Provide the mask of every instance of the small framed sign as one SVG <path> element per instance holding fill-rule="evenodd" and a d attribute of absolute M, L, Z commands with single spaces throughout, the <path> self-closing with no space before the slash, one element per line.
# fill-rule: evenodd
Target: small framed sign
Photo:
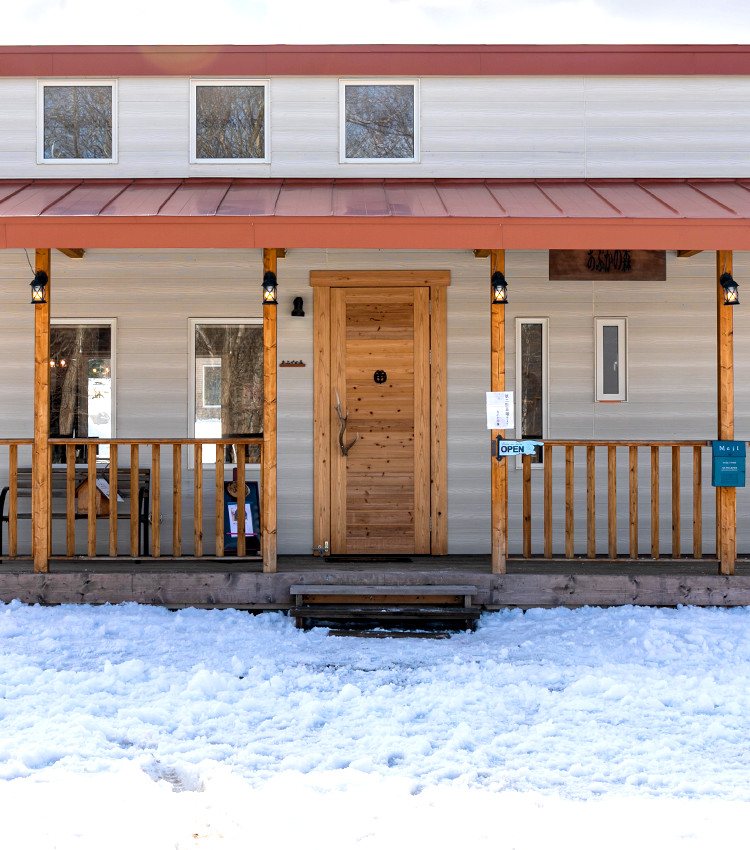
<path fill-rule="evenodd" d="M 487 392 L 486 397 L 487 419 L 487 428 L 490 430 L 502 430 L 514 427 L 514 413 L 513 392 Z"/>
<path fill-rule="evenodd" d="M 666 281 L 666 251 L 612 249 L 564 250 L 550 249 L 549 254 L 549 281 Z"/>

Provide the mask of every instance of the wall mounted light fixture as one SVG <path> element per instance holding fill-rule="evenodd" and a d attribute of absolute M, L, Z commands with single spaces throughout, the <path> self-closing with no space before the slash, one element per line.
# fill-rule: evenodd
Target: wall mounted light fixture
<path fill-rule="evenodd" d="M 263 303 L 276 305 L 278 303 L 277 298 L 277 279 L 275 274 L 268 270 L 264 275 L 262 284 L 263 294 Z"/>
<path fill-rule="evenodd" d="M 31 304 L 46 304 L 46 287 L 49 279 L 47 273 L 41 270 L 36 272 L 34 278 L 30 283 L 31 289 Z"/>
<path fill-rule="evenodd" d="M 507 289 L 507 282 L 504 276 L 501 272 L 497 271 L 491 275 L 491 304 L 508 304 Z"/>
<path fill-rule="evenodd" d="M 297 317 L 304 317 L 305 315 L 303 308 L 303 298 L 299 296 L 294 298 L 293 303 L 293 308 L 290 316 Z"/>
<path fill-rule="evenodd" d="M 723 286 L 725 299 L 724 305 L 733 306 L 739 304 L 738 285 L 729 272 L 725 272 L 721 275 L 719 283 Z"/>

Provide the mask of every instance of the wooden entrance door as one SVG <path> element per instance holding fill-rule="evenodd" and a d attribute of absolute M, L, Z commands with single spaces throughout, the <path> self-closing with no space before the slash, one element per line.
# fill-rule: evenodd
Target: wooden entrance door
<path fill-rule="evenodd" d="M 330 286 L 325 295 L 316 288 L 316 340 L 327 344 L 329 363 L 325 380 L 322 375 L 326 359 L 320 349 L 316 353 L 316 535 L 328 541 L 332 554 L 442 554 L 445 547 L 444 472 L 445 438 L 444 373 L 441 360 L 440 379 L 435 379 L 434 322 L 444 322 L 444 287 L 436 297 L 429 285 L 404 285 L 417 280 L 407 279 L 397 286 L 388 286 L 388 272 L 381 286 L 366 285 L 372 280 L 358 277 L 354 286 Z M 431 294 L 440 304 L 437 317 L 430 312 Z M 444 350 L 444 329 L 439 349 Z"/>

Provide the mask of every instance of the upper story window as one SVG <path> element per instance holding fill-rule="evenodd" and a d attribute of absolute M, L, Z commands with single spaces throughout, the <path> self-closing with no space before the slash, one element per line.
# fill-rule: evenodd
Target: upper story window
<path fill-rule="evenodd" d="M 267 138 L 268 81 L 228 80 L 212 80 L 208 81 L 191 81 L 191 162 L 269 162 Z"/>
<path fill-rule="evenodd" d="M 348 80 L 340 82 L 341 126 L 341 161 L 346 162 L 354 161 L 365 162 L 377 161 L 416 162 L 419 158 L 418 117 L 418 85 L 416 81 L 378 81 Z"/>
<path fill-rule="evenodd" d="M 72 81 L 58 82 L 40 81 L 38 93 L 38 162 L 116 162 L 116 81 Z"/>

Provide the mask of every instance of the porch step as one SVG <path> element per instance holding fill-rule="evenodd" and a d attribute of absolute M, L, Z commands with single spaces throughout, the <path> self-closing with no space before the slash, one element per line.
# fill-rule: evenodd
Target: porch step
<path fill-rule="evenodd" d="M 296 603 L 290 611 L 298 628 L 308 629 L 317 626 L 329 626 L 335 624 L 339 629 L 386 628 L 394 627 L 424 630 L 443 629 L 461 630 L 474 628 L 481 612 L 480 608 L 472 604 L 472 598 L 477 592 L 476 586 L 462 585 L 412 585 L 390 586 L 316 585 L 293 585 L 289 590 Z"/>

